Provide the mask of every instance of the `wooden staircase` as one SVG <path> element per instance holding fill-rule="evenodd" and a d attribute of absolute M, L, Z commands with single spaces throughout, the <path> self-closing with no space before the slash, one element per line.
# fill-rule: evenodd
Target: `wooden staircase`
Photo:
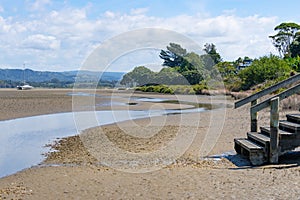
<path fill-rule="evenodd" d="M 254 165 L 261 165 L 269 162 L 270 158 L 270 140 L 271 142 L 270 136 L 271 130 L 270 132 L 270 127 L 260 127 L 260 132 L 247 132 L 247 138 L 238 138 L 234 139 L 235 148 L 236 152 L 245 156 L 249 158 L 250 162 Z M 279 156 L 300 146 L 300 114 L 287 114 L 287 121 L 279 121 L 279 131 L 278 133 L 279 137 L 279 145 L 278 143 L 279 149 L 278 156 Z"/>
<path fill-rule="evenodd" d="M 290 114 L 286 115 L 286 120 L 279 120 L 279 101 L 288 97 L 300 91 L 300 84 L 297 85 L 277 95 L 258 103 L 258 99 L 279 89 L 280 88 L 285 87 L 300 80 L 300 74 L 298 74 L 273 86 L 239 101 L 235 103 L 235 108 L 237 108 L 250 102 L 251 102 L 250 117 L 251 115 L 251 130 L 247 134 L 247 138 L 238 138 L 234 139 L 234 147 L 237 153 L 249 158 L 252 165 L 261 165 L 267 163 L 278 163 L 279 156 L 300 146 L 300 114 Z M 260 127 L 259 132 L 257 129 L 257 113 L 263 109 L 268 107 L 271 107 L 270 112 L 270 122 L 269 126 Z"/>

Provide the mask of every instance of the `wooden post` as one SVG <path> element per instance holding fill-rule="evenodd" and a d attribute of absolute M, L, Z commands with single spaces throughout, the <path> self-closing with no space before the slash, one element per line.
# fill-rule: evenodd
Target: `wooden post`
<path fill-rule="evenodd" d="M 253 112 L 251 111 L 251 132 L 257 132 L 257 112 Z M 251 107 L 257 104 L 257 98 L 255 101 L 254 99 L 251 103 Z"/>
<path fill-rule="evenodd" d="M 278 135 L 279 129 L 279 97 L 276 97 L 270 100 L 272 101 L 270 102 L 271 106 L 270 117 L 270 132 L 271 130 L 270 137 L 270 153 L 269 158 L 270 158 L 269 162 L 274 164 L 278 163 L 279 151 L 279 133 Z"/>

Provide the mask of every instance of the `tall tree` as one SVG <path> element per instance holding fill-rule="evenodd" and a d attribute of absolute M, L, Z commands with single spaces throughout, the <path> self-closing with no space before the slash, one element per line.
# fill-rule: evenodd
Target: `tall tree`
<path fill-rule="evenodd" d="M 167 50 L 161 50 L 161 52 L 159 56 L 164 60 L 163 65 L 169 67 L 173 69 L 182 76 L 185 80 L 185 84 L 197 84 L 202 80 L 203 80 L 204 75 L 203 64 L 201 57 L 197 54 L 193 52 L 188 53 L 186 49 L 182 48 L 179 44 L 172 43 L 171 42 L 169 46 L 167 46 Z M 158 77 L 162 77 L 160 73 Z"/>
<path fill-rule="evenodd" d="M 174 68 L 166 67 L 167 68 L 162 68 L 160 72 L 156 73 L 155 78 L 155 83 L 161 84 L 172 85 L 184 85 L 188 84 L 188 83 L 185 77 L 181 74 L 175 69 Z"/>
<path fill-rule="evenodd" d="M 291 54 L 291 58 L 292 56 L 293 58 L 299 56 L 300 56 L 300 32 L 298 32 L 297 37 L 293 42 L 290 47 Z"/>
<path fill-rule="evenodd" d="M 182 48 L 179 44 L 174 43 L 170 43 L 168 47 L 167 45 L 167 50 L 161 50 L 159 57 L 164 60 L 163 65 L 164 66 L 173 67 L 177 67 L 181 66 L 182 63 L 184 59 L 183 58 L 187 53 L 186 49 Z"/>
<path fill-rule="evenodd" d="M 137 84 L 135 85 L 139 86 L 147 84 L 152 84 L 153 82 L 153 78 L 155 73 L 149 69 L 143 66 L 138 66 L 140 67 L 135 67 L 132 71 L 124 75 L 120 83 L 123 85 L 127 85 L 131 86 Z"/>
<path fill-rule="evenodd" d="M 202 61 L 200 56 L 196 53 L 194 52 L 190 52 L 189 54 L 188 52 L 184 58 L 184 61 L 181 66 L 180 71 L 194 70 L 203 71 L 203 61 Z"/>
<path fill-rule="evenodd" d="M 216 47 L 212 42 L 211 44 L 207 43 L 206 43 L 203 50 L 207 53 L 202 55 L 201 54 L 201 58 L 203 62 L 204 66 L 204 68 L 210 71 L 214 68 L 212 67 L 222 61 L 222 59 L 220 55 L 217 51 Z"/>
<path fill-rule="evenodd" d="M 281 23 L 281 24 L 275 27 L 274 30 L 277 31 L 278 31 L 278 33 L 272 36 L 268 36 L 272 39 L 273 44 L 277 49 L 281 57 L 290 57 L 291 55 L 290 47 L 297 37 L 299 33 L 300 27 L 300 25 L 299 25 L 295 23 Z"/>
<path fill-rule="evenodd" d="M 217 51 L 216 47 L 212 42 L 211 44 L 207 43 L 204 45 L 204 49 L 203 50 L 211 57 L 215 64 L 217 64 L 222 61 L 222 59 L 220 55 Z"/>

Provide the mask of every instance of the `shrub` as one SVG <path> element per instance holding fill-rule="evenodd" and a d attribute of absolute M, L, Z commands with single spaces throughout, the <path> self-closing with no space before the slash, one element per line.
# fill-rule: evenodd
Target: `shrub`
<path fill-rule="evenodd" d="M 270 57 L 266 56 L 262 57 L 263 58 L 255 59 L 253 62 L 250 66 L 240 71 L 238 75 L 241 79 L 242 80 L 241 89 L 246 90 L 251 89 L 249 88 L 253 86 L 264 82 L 268 80 L 274 80 L 278 81 L 286 78 L 289 77 L 291 70 L 292 70 L 290 66 L 282 59 L 277 56 L 273 55 L 268 56 Z"/>

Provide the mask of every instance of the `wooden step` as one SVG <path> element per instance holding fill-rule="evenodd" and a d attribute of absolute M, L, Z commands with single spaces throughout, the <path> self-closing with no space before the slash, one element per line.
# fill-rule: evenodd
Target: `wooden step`
<path fill-rule="evenodd" d="M 270 136 L 270 127 L 264 126 L 265 127 L 260 127 L 261 133 L 267 136 Z M 293 135 L 296 133 L 293 133 L 282 130 L 279 129 L 279 133 L 281 137 L 282 136 L 288 137 Z"/>
<path fill-rule="evenodd" d="M 287 117 L 287 121 L 300 124 L 300 114 L 287 114 L 286 117 Z"/>
<path fill-rule="evenodd" d="M 285 121 L 280 121 L 279 124 L 279 128 L 282 130 L 287 131 L 292 133 L 296 133 L 300 132 L 300 124 L 299 124 L 292 122 L 287 121 L 283 120 Z"/>
<path fill-rule="evenodd" d="M 299 146 L 300 146 L 300 134 L 288 132 L 281 130 L 279 130 L 279 139 L 280 137 L 279 144 L 280 148 L 283 153 L 289 150 L 292 150 Z M 270 135 L 270 127 L 260 127 L 262 133 L 268 136 Z"/>
<path fill-rule="evenodd" d="M 239 139 L 234 139 L 235 147 L 236 152 L 248 158 L 249 158 L 250 161 L 252 165 L 261 165 L 267 162 L 267 156 L 263 147 L 245 138 L 237 138 Z"/>
<path fill-rule="evenodd" d="M 279 142 L 280 149 L 282 153 L 293 150 L 300 146 L 300 140 L 299 138 L 297 139 L 290 139 L 280 140 L 280 144 Z"/>
<path fill-rule="evenodd" d="M 235 143 L 239 144 L 240 145 L 246 149 L 246 150 L 251 151 L 259 151 L 263 150 L 263 147 L 259 145 L 258 145 L 251 141 L 245 138 L 236 138 L 238 139 L 234 139 Z"/>
<path fill-rule="evenodd" d="M 249 140 L 259 144 L 266 148 L 267 147 L 269 146 L 270 142 L 270 137 L 267 136 L 263 134 L 256 132 L 249 132 L 248 131 L 247 136 Z"/>
<path fill-rule="evenodd" d="M 266 154 L 264 154 L 266 159 L 269 160 L 270 144 L 270 137 L 260 133 L 256 132 L 248 132 L 247 134 L 248 140 L 249 140 L 257 144 L 262 146 L 264 149 L 264 153 Z"/>

